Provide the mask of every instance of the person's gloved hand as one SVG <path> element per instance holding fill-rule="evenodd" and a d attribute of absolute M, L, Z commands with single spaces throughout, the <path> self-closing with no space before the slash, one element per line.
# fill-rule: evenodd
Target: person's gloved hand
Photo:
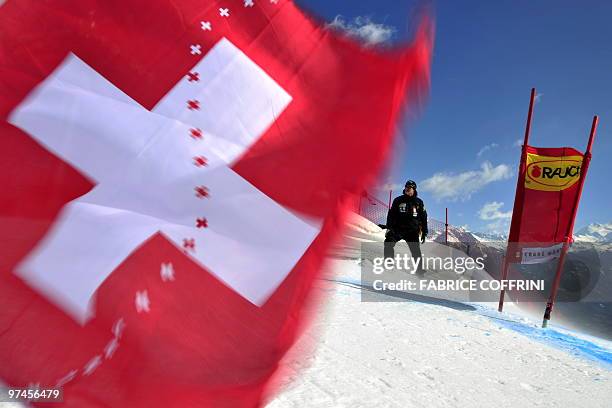
<path fill-rule="evenodd" d="M 426 239 L 427 233 L 428 232 L 423 232 L 421 235 L 421 243 L 424 243 Z"/>

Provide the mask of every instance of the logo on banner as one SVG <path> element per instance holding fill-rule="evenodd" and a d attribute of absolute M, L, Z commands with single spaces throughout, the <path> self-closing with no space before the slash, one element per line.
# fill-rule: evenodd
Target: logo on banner
<path fill-rule="evenodd" d="M 536 247 L 522 248 L 520 255 L 521 255 L 521 264 L 533 264 L 546 262 L 559 257 L 562 249 L 563 243 L 559 243 L 551 246 L 545 247 Z"/>
<path fill-rule="evenodd" d="M 525 180 L 525 187 L 531 189 L 545 191 L 560 191 L 572 186 L 579 180 L 583 157 L 581 156 L 563 156 L 559 157 L 543 156 L 535 154 L 527 153 L 527 172 Z"/>

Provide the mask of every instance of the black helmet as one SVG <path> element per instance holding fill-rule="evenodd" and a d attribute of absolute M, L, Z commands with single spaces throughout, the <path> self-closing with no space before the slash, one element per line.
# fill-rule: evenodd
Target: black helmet
<path fill-rule="evenodd" d="M 415 191 L 417 189 L 417 185 L 415 181 L 412 180 L 408 180 L 405 185 L 406 188 L 412 187 Z"/>

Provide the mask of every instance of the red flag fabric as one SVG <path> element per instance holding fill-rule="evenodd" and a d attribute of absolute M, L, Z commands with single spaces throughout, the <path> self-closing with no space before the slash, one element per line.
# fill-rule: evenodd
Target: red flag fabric
<path fill-rule="evenodd" d="M 0 251 L 0 380 L 11 386 L 62 387 L 65 407 L 260 406 L 275 389 L 270 383 L 280 360 L 299 335 L 312 284 L 338 232 L 344 194 L 361 192 L 374 178 L 388 152 L 406 92 L 414 98 L 427 88 L 432 30 L 426 21 L 411 47 L 382 53 L 365 48 L 322 27 L 305 16 L 291 1 L 195 1 L 10 0 L 0 7 Z"/>
<path fill-rule="evenodd" d="M 509 242 L 518 246 L 514 254 L 515 261 L 522 263 L 540 263 L 559 257 L 562 245 L 566 237 L 572 237 L 573 220 L 575 215 L 574 208 L 578 204 L 579 182 L 584 155 L 575 149 L 567 147 L 557 148 L 541 148 L 526 146 L 526 164 L 525 173 L 520 175 L 516 197 L 520 204 L 519 211 L 514 211 L 510 231 Z"/>

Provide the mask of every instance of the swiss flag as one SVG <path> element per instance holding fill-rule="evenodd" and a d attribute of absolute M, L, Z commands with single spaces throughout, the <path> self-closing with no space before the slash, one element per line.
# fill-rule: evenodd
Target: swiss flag
<path fill-rule="evenodd" d="M 427 88 L 431 45 L 430 25 L 425 23 L 410 48 L 378 53 L 330 32 L 308 18 L 289 0 L 154 0 L 8 0 L 0 10 L 0 380 L 13 387 L 62 387 L 65 407 L 249 407 L 262 405 L 275 389 L 272 380 L 280 360 L 294 342 L 304 321 L 306 306 L 329 245 L 336 239 L 347 195 L 362 191 L 374 178 L 386 156 L 406 94 L 416 97 Z"/>

